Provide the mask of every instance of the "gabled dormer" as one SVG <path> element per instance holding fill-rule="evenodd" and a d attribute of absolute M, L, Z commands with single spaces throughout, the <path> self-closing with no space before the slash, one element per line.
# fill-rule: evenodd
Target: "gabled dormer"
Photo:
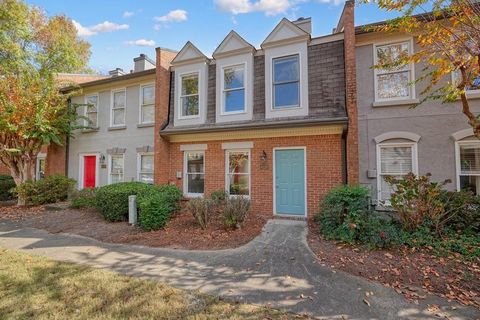
<path fill-rule="evenodd" d="M 172 69 L 175 75 L 174 84 L 174 126 L 191 125 L 199 125 L 205 123 L 207 111 L 207 93 L 208 67 L 209 59 L 197 48 L 190 42 L 190 41 L 189 40 L 172 61 Z"/>
<path fill-rule="evenodd" d="M 261 46 L 264 51 L 265 57 L 265 116 L 267 119 L 272 118 L 279 118 L 297 116 L 307 116 L 309 112 L 308 103 L 308 52 L 307 47 L 310 40 L 310 34 L 292 22 L 287 19 L 283 18 L 263 42 Z"/>
<path fill-rule="evenodd" d="M 253 109 L 253 63 L 255 48 L 234 31 L 232 30 L 219 45 L 212 55 L 216 61 L 216 122 L 246 121 L 252 119 Z"/>

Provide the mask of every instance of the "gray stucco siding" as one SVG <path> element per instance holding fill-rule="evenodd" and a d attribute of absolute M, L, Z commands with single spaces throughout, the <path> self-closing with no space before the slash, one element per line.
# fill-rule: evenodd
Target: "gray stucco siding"
<path fill-rule="evenodd" d="M 418 174 L 423 175 L 431 172 L 433 181 L 453 180 L 446 187 L 451 190 L 456 190 L 456 173 L 455 142 L 451 135 L 458 131 L 469 128 L 467 118 L 462 114 L 460 102 L 444 104 L 438 101 L 428 101 L 413 109 L 408 106 L 392 106 L 373 107 L 374 95 L 373 44 L 356 47 L 357 83 L 357 101 L 359 120 L 359 165 L 360 183 L 371 188 L 373 198 L 377 198 L 377 178 L 368 178 L 366 170 L 377 170 L 377 157 L 375 137 L 388 132 L 402 131 L 414 133 L 420 136 L 417 146 L 418 158 Z M 470 104 L 474 112 L 480 113 L 480 99 L 471 99 Z M 417 83 L 415 89 L 417 98 L 425 87 L 425 83 Z M 414 66 L 415 74 L 417 78 L 425 65 L 421 63 Z M 419 48 L 414 46 L 415 51 Z"/>

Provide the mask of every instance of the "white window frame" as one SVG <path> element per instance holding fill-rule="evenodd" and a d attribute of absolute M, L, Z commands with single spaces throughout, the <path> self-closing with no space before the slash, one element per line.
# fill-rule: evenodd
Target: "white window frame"
<path fill-rule="evenodd" d="M 418 176 L 418 146 L 417 142 L 400 142 L 390 143 L 386 142 L 386 143 L 380 142 L 382 143 L 377 143 L 376 148 L 377 184 L 377 198 L 378 204 L 382 204 L 381 202 L 385 201 L 385 204 L 388 205 L 388 199 L 382 199 L 381 195 L 382 193 L 381 187 L 383 176 L 384 176 L 381 171 L 381 147 L 412 147 L 412 173 Z"/>
<path fill-rule="evenodd" d="M 155 98 L 156 92 L 155 87 L 155 83 L 148 83 L 140 85 L 139 100 L 139 124 L 147 125 L 150 124 L 154 124 L 155 122 Z M 153 87 L 154 99 L 153 104 L 146 104 L 148 105 L 143 104 L 143 89 L 146 87 Z M 153 106 L 154 110 L 154 118 L 149 122 L 144 122 L 143 119 L 143 111 L 145 106 Z"/>
<path fill-rule="evenodd" d="M 221 103 L 221 107 L 220 111 L 222 116 L 228 115 L 243 114 L 247 113 L 247 89 L 248 85 L 247 80 L 248 82 L 247 73 L 247 67 L 246 63 L 240 63 L 238 64 L 226 65 L 221 67 L 221 97 L 220 96 Z M 226 111 L 226 101 L 225 96 L 226 92 L 232 91 L 236 91 L 239 90 L 244 90 L 244 101 L 243 110 L 237 111 Z M 239 68 L 243 69 L 243 87 L 240 87 L 232 89 L 225 89 L 225 70 L 228 69 L 233 69 Z"/>
<path fill-rule="evenodd" d="M 153 166 L 154 166 L 151 173 L 152 174 L 152 178 L 154 179 L 155 165 L 154 153 L 152 152 L 138 152 L 137 155 L 137 179 L 139 182 L 143 182 L 141 179 L 141 175 L 142 173 L 145 174 L 145 173 L 150 174 L 150 172 L 142 172 L 141 163 L 142 157 L 143 156 L 152 156 L 153 158 Z"/>
<path fill-rule="evenodd" d="M 272 111 L 280 111 L 285 109 L 289 110 L 301 108 L 301 64 L 300 53 L 293 54 L 284 56 L 272 57 L 271 68 L 272 72 L 271 79 L 272 79 L 271 84 L 272 95 L 271 97 L 272 101 L 271 108 Z M 296 57 L 298 60 L 299 67 L 298 82 L 299 86 L 298 87 L 298 105 L 289 105 L 281 107 L 275 107 L 275 85 L 280 84 L 292 83 L 296 83 L 298 81 L 290 81 L 275 83 L 275 60 L 279 60 L 291 58 L 292 57 Z"/>
<path fill-rule="evenodd" d="M 121 156 L 122 158 L 122 178 L 120 182 L 125 182 L 125 154 L 109 154 L 108 157 L 108 184 L 112 184 L 111 172 L 112 166 L 112 158 L 117 156 Z"/>
<path fill-rule="evenodd" d="M 98 118 L 99 112 L 99 94 L 97 93 L 90 93 L 92 94 L 85 95 L 84 98 L 84 105 L 85 103 L 84 112 L 84 116 L 87 118 L 84 120 L 85 126 L 86 126 L 90 127 L 88 114 L 93 112 L 88 112 L 88 98 L 96 96 L 97 98 L 96 112 L 95 112 L 97 115 L 96 122 L 95 124 L 91 126 L 91 128 L 98 128 L 98 124 L 99 120 Z"/>
<path fill-rule="evenodd" d="M 410 63 L 408 68 L 410 78 L 408 88 L 409 86 L 409 96 L 405 97 L 383 98 L 378 98 L 378 75 L 388 74 L 395 73 L 404 72 L 408 70 L 399 71 L 395 71 L 379 72 L 380 70 L 374 67 L 374 96 L 375 102 L 389 102 L 409 100 L 415 99 L 416 94 L 415 89 L 416 85 L 412 83 L 415 79 L 415 67 L 414 63 Z M 378 65 L 377 50 L 378 47 L 382 47 L 407 43 L 408 47 L 409 55 L 414 54 L 414 46 L 413 39 L 411 36 L 410 38 L 402 39 L 392 42 L 386 42 L 376 43 L 373 45 L 373 49 L 374 65 Z"/>
<path fill-rule="evenodd" d="M 184 157 L 183 172 L 183 192 L 186 197 L 194 198 L 199 197 L 203 197 L 205 192 L 205 178 L 206 174 L 205 169 L 205 164 L 206 160 L 205 155 L 205 151 L 203 150 L 186 150 L 185 149 L 183 159 Z M 199 153 L 203 154 L 203 165 L 204 187 L 204 193 L 189 193 L 188 190 L 188 159 L 187 155 L 191 153 Z"/>
<path fill-rule="evenodd" d="M 478 89 L 472 89 L 474 90 L 469 89 L 465 90 L 467 97 L 472 98 L 480 97 L 480 88 Z M 454 84 L 455 84 L 455 72 L 461 72 L 458 70 L 456 70 L 451 72 L 451 83 Z"/>
<path fill-rule="evenodd" d="M 178 118 L 183 120 L 188 119 L 195 119 L 200 118 L 201 110 L 201 89 L 200 85 L 201 85 L 200 79 L 201 75 L 200 71 L 194 71 L 190 72 L 186 72 L 181 74 L 179 74 L 179 84 L 178 107 Z M 190 96 L 198 96 L 198 114 L 196 115 L 183 116 L 183 111 L 182 98 L 188 97 L 192 97 Z M 182 95 L 183 83 L 183 77 L 193 76 L 191 75 L 197 75 L 198 79 L 197 84 L 198 82 L 197 94 L 194 94 Z"/>
<path fill-rule="evenodd" d="M 37 156 L 36 160 L 35 173 L 35 178 L 37 181 L 41 179 L 40 174 L 40 170 L 39 172 L 40 166 L 40 162 L 41 160 L 45 161 L 45 171 L 46 169 L 46 160 L 47 154 L 45 153 L 39 153 Z"/>
<path fill-rule="evenodd" d="M 121 127 L 126 126 L 126 122 L 127 102 L 127 92 L 126 88 L 119 88 L 121 89 L 117 89 L 111 90 L 111 94 L 110 113 L 110 126 L 113 127 Z M 124 115 L 123 124 L 114 124 L 114 110 L 117 109 L 121 109 L 119 108 L 114 108 L 114 99 L 115 93 L 119 93 L 120 92 L 124 92 Z"/>
<path fill-rule="evenodd" d="M 460 146 L 472 146 L 472 145 L 480 147 L 480 141 L 468 140 L 466 141 L 456 141 L 455 144 L 455 149 L 456 169 L 456 187 L 457 191 L 461 191 L 460 184 L 460 176 L 462 176 L 461 172 L 461 168 L 460 161 L 461 161 L 460 156 Z M 471 175 L 466 175 L 469 176 L 480 176 L 480 174 L 469 174 Z M 476 193 L 480 194 L 478 191 Z"/>
<path fill-rule="evenodd" d="M 227 149 L 229 150 L 225 150 L 225 190 L 230 197 L 243 197 L 249 199 L 251 195 L 251 176 L 252 178 L 251 169 L 251 150 L 249 149 Z M 229 166 L 230 158 L 229 160 L 230 153 L 246 153 L 248 156 L 248 191 L 249 189 L 248 195 L 230 195 L 229 190 L 230 189 L 228 177 L 230 174 L 229 170 Z M 247 175 L 243 173 L 241 174 L 238 175 Z"/>

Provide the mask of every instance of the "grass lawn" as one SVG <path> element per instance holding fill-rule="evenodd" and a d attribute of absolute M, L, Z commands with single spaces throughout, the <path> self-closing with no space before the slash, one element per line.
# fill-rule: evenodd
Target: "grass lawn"
<path fill-rule="evenodd" d="M 118 274 L 111 272 L 73 264 L 53 261 L 45 258 L 37 257 L 14 251 L 0 249 L 0 319 L 196 319 L 310 319 L 303 316 L 289 314 L 268 308 L 242 304 L 229 303 L 201 293 L 176 289 L 161 283 Z"/>

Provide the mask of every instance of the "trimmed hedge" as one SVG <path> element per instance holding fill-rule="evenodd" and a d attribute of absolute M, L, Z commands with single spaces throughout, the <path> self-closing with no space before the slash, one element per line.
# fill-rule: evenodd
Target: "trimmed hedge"
<path fill-rule="evenodd" d="M 95 188 L 85 188 L 81 190 L 77 190 L 72 193 L 71 200 L 71 207 L 74 208 L 95 208 L 96 206 L 96 193 L 97 189 Z"/>
<path fill-rule="evenodd" d="M 176 201 L 172 201 L 172 197 L 171 197 L 166 193 L 158 193 L 160 194 L 151 195 L 143 198 L 139 200 L 138 205 L 140 212 L 138 221 L 139 225 L 142 229 L 146 231 L 157 230 L 165 226 L 169 220 L 172 214 L 176 209 Z"/>
<path fill-rule="evenodd" d="M 72 190 L 75 184 L 75 180 L 59 174 L 56 174 L 37 181 L 27 181 L 14 188 L 14 192 L 19 198 L 24 199 L 26 205 L 39 205 L 58 202 L 66 200 L 69 194 Z"/>
<path fill-rule="evenodd" d="M 14 199 L 14 195 L 11 191 L 16 185 L 12 177 L 7 175 L 0 175 L 0 201 L 5 201 L 9 200 Z"/>

